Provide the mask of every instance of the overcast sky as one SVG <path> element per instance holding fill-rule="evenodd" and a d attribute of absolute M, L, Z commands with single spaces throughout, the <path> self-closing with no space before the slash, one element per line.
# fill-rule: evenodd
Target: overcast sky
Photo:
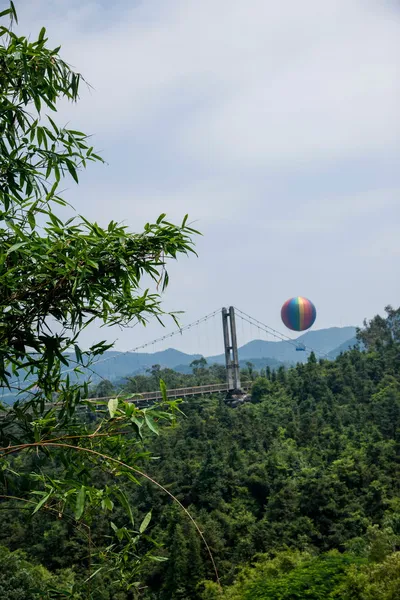
<path fill-rule="evenodd" d="M 71 183 L 66 196 L 80 213 L 103 224 L 112 219 L 125 222 L 134 232 L 163 212 L 179 222 L 186 212 L 204 235 L 197 243 L 199 258 L 184 259 L 170 266 L 171 284 L 165 296 L 165 309 L 184 310 L 183 324 L 230 303 L 283 332 L 279 308 L 288 297 L 301 294 L 313 300 L 319 312 L 315 328 L 359 324 L 391 303 L 399 307 L 400 289 L 400 125 L 399 120 L 400 4 L 394 0 L 157 0 L 133 1 L 17 0 L 21 33 L 36 35 L 44 24 L 54 45 L 62 44 L 62 57 L 82 73 L 94 88 L 90 93 L 83 90 L 81 102 L 75 107 L 63 107 L 58 118 L 90 134 L 109 165 L 89 167 L 78 188 Z M 156 323 L 145 329 L 89 331 L 82 340 L 117 339 L 115 348 L 125 350 L 164 333 Z M 199 351 L 197 338 L 189 337 L 170 344 L 187 351 Z M 214 345 L 212 352 L 222 349 L 217 320 Z"/>

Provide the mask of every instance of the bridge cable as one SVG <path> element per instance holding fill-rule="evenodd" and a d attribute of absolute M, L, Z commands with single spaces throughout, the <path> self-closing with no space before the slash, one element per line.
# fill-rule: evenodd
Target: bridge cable
<path fill-rule="evenodd" d="M 134 353 L 145 348 L 173 337 L 186 331 L 193 327 L 201 324 L 214 316 L 219 313 L 221 309 L 217 309 L 211 313 L 184 326 L 165 335 L 135 347 L 119 353 L 117 356 L 107 357 L 93 363 L 93 366 L 96 366 L 100 364 L 111 360 L 115 360 L 129 353 Z M 66 373 L 74 370 L 75 369 L 70 369 L 62 373 Z"/>
<path fill-rule="evenodd" d="M 237 312 L 239 317 L 244 320 L 253 325 L 257 326 L 266 333 L 268 333 L 274 337 L 283 341 L 289 343 L 297 348 L 298 346 L 298 342 L 292 338 L 272 328 L 237 308 L 235 306 L 235 311 Z M 322 351 L 318 351 L 309 346 L 303 344 L 306 349 L 315 353 L 322 356 L 328 357 L 328 354 Z"/>

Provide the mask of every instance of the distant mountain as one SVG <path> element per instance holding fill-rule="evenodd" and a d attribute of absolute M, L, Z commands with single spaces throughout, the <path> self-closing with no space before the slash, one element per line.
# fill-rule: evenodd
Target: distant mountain
<path fill-rule="evenodd" d="M 198 354 L 189 355 L 172 348 L 163 351 L 154 353 L 141 353 L 129 352 L 107 351 L 94 362 L 89 369 L 84 370 L 82 375 L 77 376 L 73 373 L 70 373 L 71 380 L 80 381 L 90 380 L 90 384 L 97 384 L 103 379 L 107 379 L 113 382 L 120 380 L 137 373 L 144 373 L 154 365 L 158 364 L 164 368 L 173 368 L 177 365 L 189 365 L 194 360 L 202 357 Z M 0 402 L 8 403 L 13 403 L 17 398 L 17 394 L 9 392 L 3 388 L 0 398 Z M 65 367 L 64 371 L 76 366 L 75 359 L 75 355 L 69 355 L 71 358 L 71 367 Z M 11 385 L 18 386 L 18 378 L 11 381 Z M 24 383 L 25 387 L 29 384 L 29 380 Z M 23 377 L 21 373 L 21 381 L 23 381 Z"/>
<path fill-rule="evenodd" d="M 345 327 L 324 329 L 307 332 L 294 340 L 295 345 L 285 342 L 272 342 L 261 340 L 254 340 L 239 348 L 239 364 L 244 367 L 246 362 L 252 362 L 257 370 L 267 366 L 277 368 L 281 365 L 289 366 L 298 362 L 305 362 L 311 351 L 301 352 L 296 351 L 296 344 L 301 343 L 314 350 L 318 357 L 323 356 L 332 359 L 357 343 L 355 337 L 356 327 Z M 191 373 L 190 363 L 194 360 L 200 358 L 201 354 L 186 354 L 170 347 L 169 349 L 154 353 L 143 353 L 108 351 L 95 362 L 79 379 L 84 380 L 89 378 L 92 384 L 97 384 L 102 378 L 115 382 L 138 373 L 144 373 L 154 365 L 158 364 L 163 368 L 171 368 L 183 373 Z M 216 356 L 207 357 L 208 364 L 224 364 L 225 360 L 224 353 Z M 0 397 L 0 401 L 11 402 L 15 401 L 15 395 L 4 391 L 4 396 Z"/>
<path fill-rule="evenodd" d="M 248 360 L 258 358 L 269 358 L 274 359 L 281 363 L 292 364 L 299 362 L 305 362 L 309 355 L 309 351 L 303 352 L 297 352 L 296 346 L 284 341 L 278 342 L 272 342 L 261 340 L 254 340 L 239 348 L 239 360 Z M 318 357 L 327 357 L 328 354 L 355 337 L 356 327 L 348 327 L 338 328 L 334 328 L 324 329 L 306 332 L 294 340 L 295 344 L 302 344 L 315 351 Z M 225 359 L 223 354 L 207 358 L 209 363 L 223 363 Z"/>
<path fill-rule="evenodd" d="M 312 331 L 307 332 L 299 337 L 297 340 L 311 347 L 315 350 L 327 354 L 335 348 L 344 343 L 348 340 L 354 338 L 356 334 L 356 328 L 351 326 L 347 327 L 336 327 Z"/>
<path fill-rule="evenodd" d="M 356 337 L 353 337 L 342 344 L 330 352 L 328 354 L 329 359 L 335 360 L 340 354 L 356 346 L 360 347 L 360 349 L 364 349 L 363 344 L 362 344 L 358 341 Z"/>
<path fill-rule="evenodd" d="M 122 377 L 130 376 L 136 373 L 144 373 L 154 365 L 159 365 L 163 368 L 174 368 L 178 365 L 184 365 L 189 366 L 192 361 L 202 357 L 198 354 L 187 354 L 172 348 L 166 350 L 154 353 L 141 353 L 108 351 L 94 363 L 92 367 L 99 378 L 103 377 L 112 381 Z M 94 373 L 91 379 L 95 379 Z"/>

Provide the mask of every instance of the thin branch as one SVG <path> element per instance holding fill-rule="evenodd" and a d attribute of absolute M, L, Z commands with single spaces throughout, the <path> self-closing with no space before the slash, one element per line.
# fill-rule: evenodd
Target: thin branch
<path fill-rule="evenodd" d="M 65 440 L 80 439 L 91 439 L 103 437 L 113 437 L 121 435 L 127 435 L 133 433 L 130 431 L 118 431 L 112 432 L 98 433 L 94 432 L 91 434 L 67 435 L 56 438 L 52 438 L 43 442 L 48 444 L 56 442 Z M 31 446 L 28 444 L 23 444 L 24 448 L 21 448 L 21 445 L 17 445 L 0 448 L 3 457 L 25 448 L 25 446 Z M 38 445 L 36 444 L 31 444 L 32 445 Z"/>
<path fill-rule="evenodd" d="M 195 520 L 190 513 L 177 498 L 169 490 L 145 473 L 136 468 L 129 465 L 118 459 L 114 458 L 92 449 L 87 448 L 63 443 L 43 442 L 38 442 L 6 448 L 0 448 L 0 451 L 6 451 L 8 454 L 35 447 L 55 447 L 71 449 L 81 452 L 84 452 L 115 463 L 141 476 L 149 481 L 159 488 L 171 498 L 175 503 L 179 505 L 195 527 L 201 538 L 206 548 L 213 566 L 218 586 L 221 588 L 220 580 L 216 564 L 212 553 L 203 533 Z"/>

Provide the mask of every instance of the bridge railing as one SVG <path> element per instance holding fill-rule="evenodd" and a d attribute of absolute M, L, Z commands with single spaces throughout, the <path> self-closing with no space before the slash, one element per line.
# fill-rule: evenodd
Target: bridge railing
<path fill-rule="evenodd" d="M 197 396 L 215 393 L 227 393 L 229 388 L 227 383 L 219 383 L 217 384 L 210 384 L 206 385 L 172 389 L 166 390 L 167 398 L 171 399 L 185 397 Z M 138 403 L 138 404 L 155 402 L 162 399 L 162 394 L 160 390 L 157 391 L 145 392 L 135 394 L 126 400 L 129 402 Z M 95 398 L 86 400 L 95 406 L 102 401 L 106 401 L 113 397 Z M 242 387 L 243 391 L 247 391 L 251 386 L 251 384 L 244 384 Z M 46 403 L 46 408 L 50 408 L 56 404 L 56 401 L 54 404 Z M 5 417 L 6 413 L 0 414 L 0 420 Z M 100 408 L 101 404 L 98 405 Z"/>
<path fill-rule="evenodd" d="M 168 398 L 176 398 L 184 396 L 200 395 L 209 393 L 224 392 L 228 392 L 228 384 L 212 384 L 201 386 L 196 386 L 181 388 L 171 389 L 166 392 Z M 158 400 L 163 398 L 160 390 L 153 392 L 146 392 L 138 393 L 137 397 L 132 398 L 132 401 L 139 400 Z"/>

